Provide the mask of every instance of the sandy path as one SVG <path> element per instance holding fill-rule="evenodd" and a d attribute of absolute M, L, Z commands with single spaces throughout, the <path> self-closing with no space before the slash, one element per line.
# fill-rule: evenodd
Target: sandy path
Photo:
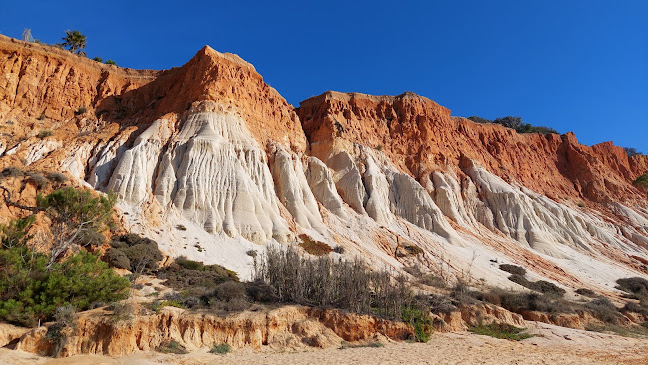
<path fill-rule="evenodd" d="M 527 365 L 540 364 L 648 364 L 648 341 L 567 329 L 541 324 L 529 329 L 540 336 L 520 342 L 501 340 L 469 333 L 435 333 L 428 343 L 388 343 L 382 348 L 363 348 L 311 350 L 300 352 L 278 352 L 271 350 L 257 352 L 250 349 L 240 349 L 226 355 L 214 355 L 203 350 L 184 355 L 169 355 L 152 352 L 142 352 L 119 358 L 90 355 L 85 355 L 59 359 L 45 358 L 23 352 L 0 349 L 0 364 L 15 365 L 33 364 L 64 365 L 90 364 L 95 365 L 138 365 L 161 364 L 196 365 L 209 364 L 274 364 L 281 365 L 304 364 L 447 364 L 515 364 Z"/>

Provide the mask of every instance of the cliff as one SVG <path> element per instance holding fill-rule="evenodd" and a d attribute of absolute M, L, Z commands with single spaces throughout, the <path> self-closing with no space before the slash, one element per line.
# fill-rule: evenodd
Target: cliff
<path fill-rule="evenodd" d="M 648 171 L 647 156 L 628 157 L 623 150 L 609 142 L 589 147 L 579 143 L 573 134 L 520 134 L 496 124 L 479 124 L 451 115 L 450 110 L 412 92 L 393 97 L 328 92 L 291 107 L 250 65 L 235 55 L 220 53 L 206 46 L 182 67 L 162 71 L 134 70 L 104 65 L 46 45 L 30 44 L 0 36 L 0 69 L 5 75 L 0 84 L 0 168 L 12 166 L 29 171 L 62 171 L 79 185 L 117 193 L 121 227 L 156 240 L 167 254 L 221 264 L 248 278 L 253 269 L 253 259 L 245 253 L 252 248 L 262 252 L 267 245 L 297 243 L 305 237 L 344 249 L 330 255 L 364 259 L 375 268 L 415 266 L 451 281 L 460 279 L 519 289 L 497 265 L 510 262 L 527 268 L 530 278 L 551 280 L 569 291 L 585 286 L 615 296 L 614 281 L 622 277 L 645 275 L 648 256 L 648 200 L 645 192 L 632 185 L 632 180 Z M 34 199 L 38 187 L 1 181 L 22 200 Z M 7 221 L 21 212 L 0 202 L 0 219 Z"/>

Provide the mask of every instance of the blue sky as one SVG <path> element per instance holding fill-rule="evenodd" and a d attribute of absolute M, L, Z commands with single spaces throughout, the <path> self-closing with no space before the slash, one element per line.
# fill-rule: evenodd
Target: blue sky
<path fill-rule="evenodd" d="M 648 154 L 648 0 L 601 1 L 596 0 L 528 1 L 336 1 L 162 1 L 30 1 L 28 5 L 20 1 L 0 0 L 0 33 L 19 38 L 24 28 L 31 28 L 34 36 L 45 42 L 57 43 L 66 29 L 78 29 L 88 36 L 87 55 L 113 59 L 122 67 L 161 69 L 183 65 L 206 43 L 218 51 L 236 53 L 253 64 L 266 80 L 294 105 L 307 98 L 331 90 L 396 95 L 408 90 L 430 98 L 452 110 L 453 115 L 492 118 L 508 115 L 520 116 L 532 124 L 551 126 L 561 132 L 574 131 L 582 143 L 591 144 L 612 140 L 618 145 L 635 147 Z"/>

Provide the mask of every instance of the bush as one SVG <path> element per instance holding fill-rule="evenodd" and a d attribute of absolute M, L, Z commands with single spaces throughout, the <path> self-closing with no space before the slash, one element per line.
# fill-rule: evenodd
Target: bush
<path fill-rule="evenodd" d="M 172 340 L 170 341 L 165 341 L 159 345 L 156 349 L 156 351 L 163 353 L 182 354 L 187 354 L 188 352 L 186 349 L 186 347 L 176 341 Z"/>
<path fill-rule="evenodd" d="M 519 266 L 508 264 L 501 264 L 499 267 L 500 270 L 511 273 L 511 274 L 523 276 L 526 275 L 526 270 L 523 268 Z"/>
<path fill-rule="evenodd" d="M 596 295 L 595 292 L 589 289 L 585 288 L 580 288 L 575 291 L 575 292 L 580 295 L 592 298 L 597 296 Z"/>
<path fill-rule="evenodd" d="M 97 56 L 92 59 L 97 62 L 103 63 L 103 59 L 101 57 Z"/>
<path fill-rule="evenodd" d="M 86 310 L 95 302 L 109 302 L 125 298 L 128 293 L 129 281 L 114 274 L 107 264 L 99 260 L 97 256 L 84 252 L 73 255 L 59 263 L 55 263 L 48 268 L 46 255 L 31 251 L 25 245 L 0 249 L 0 282 L 0 318 L 8 322 L 26 326 L 33 326 L 40 320 L 46 321 L 53 319 L 57 307 L 70 305 L 80 310 Z"/>
<path fill-rule="evenodd" d="M 254 302 L 267 303 L 271 303 L 276 302 L 278 298 L 275 294 L 272 286 L 261 280 L 257 280 L 250 282 L 246 283 L 246 293 L 249 298 Z"/>
<path fill-rule="evenodd" d="M 75 115 L 82 115 L 86 113 L 87 113 L 88 110 L 86 106 L 80 106 L 75 113 Z"/>
<path fill-rule="evenodd" d="M 16 167 L 11 166 L 11 167 L 4 168 L 0 173 L 0 177 L 4 178 L 9 177 L 14 177 L 12 178 L 24 176 L 24 171 Z"/>
<path fill-rule="evenodd" d="M 521 117 L 511 116 L 502 117 L 492 120 L 487 119 L 476 116 L 472 116 L 468 118 L 474 122 L 483 124 L 488 123 L 493 123 L 502 125 L 508 128 L 514 129 L 518 133 L 532 133 L 553 134 L 557 134 L 558 132 L 552 128 L 541 126 L 534 126 L 530 124 L 523 121 Z"/>
<path fill-rule="evenodd" d="M 203 263 L 190 260 L 180 256 L 176 261 L 167 267 L 158 270 L 156 276 L 160 279 L 164 280 L 165 285 L 177 290 L 186 290 L 189 295 L 203 297 L 205 303 L 208 301 L 217 286 L 222 283 L 228 281 L 238 281 L 237 274 L 218 265 L 204 265 Z"/>
<path fill-rule="evenodd" d="M 631 302 L 627 302 L 621 310 L 620 311 L 637 313 L 643 315 L 644 317 L 648 317 L 648 302 L 647 300 L 643 300 L 639 303 Z"/>
<path fill-rule="evenodd" d="M 522 276 L 517 274 L 513 274 L 508 279 L 522 286 L 535 291 L 545 294 L 558 297 L 562 297 L 566 292 L 565 290 L 561 288 L 550 282 L 545 281 L 541 280 L 540 281 L 532 282 L 528 280 Z"/>
<path fill-rule="evenodd" d="M 474 326 L 469 328 L 469 331 L 481 335 L 485 335 L 490 336 L 495 338 L 512 340 L 517 341 L 533 337 L 533 335 L 523 332 L 525 330 L 523 328 L 519 328 L 511 325 L 499 323 L 491 323 L 493 324 Z"/>
<path fill-rule="evenodd" d="M 48 181 L 42 174 L 36 173 L 32 173 L 29 177 L 28 182 L 32 183 L 36 188 L 41 189 L 47 186 L 48 185 Z"/>
<path fill-rule="evenodd" d="M 54 182 L 58 183 L 62 183 L 67 181 L 68 180 L 67 176 L 62 173 L 58 172 L 51 172 L 46 175 L 46 177 L 47 179 Z"/>
<path fill-rule="evenodd" d="M 330 306 L 355 312 L 380 315 L 394 319 L 401 318 L 402 308 L 414 305 L 414 296 L 402 277 L 395 280 L 385 271 L 372 272 L 360 261 L 345 261 L 327 256 L 311 259 L 301 256 L 293 246 L 281 251 L 269 246 L 256 278 L 270 284 L 279 302 L 291 302 L 307 305 Z"/>
<path fill-rule="evenodd" d="M 209 352 L 213 354 L 219 354 L 223 355 L 228 353 L 231 351 L 231 347 L 226 343 L 222 343 L 224 344 L 213 345 Z"/>
<path fill-rule="evenodd" d="M 158 268 L 163 256 L 156 242 L 150 239 L 133 234 L 127 234 L 122 236 L 114 237 L 110 243 L 112 248 L 107 251 L 103 259 L 115 267 L 129 270 L 134 273 L 148 273 Z"/>
<path fill-rule="evenodd" d="M 45 138 L 53 135 L 53 131 L 48 129 L 46 130 L 42 130 L 37 134 L 38 138 L 43 139 Z"/>
<path fill-rule="evenodd" d="M 407 323 L 413 326 L 416 340 L 424 343 L 428 341 L 433 330 L 432 322 L 428 314 L 419 308 L 411 307 L 404 307 L 402 310 L 402 320 Z"/>
<path fill-rule="evenodd" d="M 642 175 L 636 178 L 633 182 L 634 185 L 639 186 L 644 188 L 648 188 L 648 174 L 642 174 Z"/>
<path fill-rule="evenodd" d="M 636 148 L 626 147 L 624 147 L 624 149 L 629 157 L 635 156 L 638 155 L 642 155 L 641 151 L 640 153 Z"/>
<path fill-rule="evenodd" d="M 600 297 L 585 304 L 585 307 L 590 310 L 593 315 L 600 320 L 607 323 L 618 323 L 621 315 L 618 311 L 617 307 L 607 299 L 603 297 Z"/>
<path fill-rule="evenodd" d="M 116 67 L 117 63 L 113 60 L 109 59 L 110 60 L 105 61 L 105 64 L 110 65 L 115 65 Z"/>
<path fill-rule="evenodd" d="M 46 119 L 46 115 L 43 113 L 39 116 L 38 120 L 42 120 L 41 121 L 45 119 Z"/>
<path fill-rule="evenodd" d="M 112 248 L 108 250 L 104 256 L 103 260 L 110 264 L 113 267 L 120 269 L 131 270 L 131 264 L 129 258 L 125 255 L 123 251 L 119 249 Z"/>
<path fill-rule="evenodd" d="M 633 298 L 639 299 L 648 297 L 648 280 L 640 277 L 634 277 L 630 278 L 626 278 L 618 279 L 616 288 L 632 295 Z"/>

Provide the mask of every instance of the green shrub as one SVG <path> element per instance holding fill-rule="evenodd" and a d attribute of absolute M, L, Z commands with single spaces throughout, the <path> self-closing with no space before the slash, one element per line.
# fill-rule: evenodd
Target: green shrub
<path fill-rule="evenodd" d="M 32 183 L 37 189 L 41 189 L 47 186 L 48 185 L 48 181 L 42 174 L 38 173 L 31 173 L 28 179 L 28 182 Z"/>
<path fill-rule="evenodd" d="M 562 297 L 566 292 L 565 290 L 561 288 L 550 282 L 545 281 L 541 280 L 534 282 L 528 280 L 521 275 L 513 274 L 508 279 L 522 286 L 535 291 L 545 294 L 558 297 Z"/>
<path fill-rule="evenodd" d="M 495 338 L 512 340 L 517 341 L 533 337 L 533 335 L 523 332 L 525 329 L 506 324 L 492 323 L 494 324 L 482 325 L 474 326 L 469 328 L 469 331 L 477 334 L 490 336 Z"/>
<path fill-rule="evenodd" d="M 575 291 L 575 292 L 580 295 L 592 298 L 597 296 L 596 295 L 595 292 L 589 289 L 585 288 L 580 288 Z"/>
<path fill-rule="evenodd" d="M 402 310 L 402 315 L 401 319 L 405 322 L 413 326 L 416 340 L 424 343 L 428 341 L 433 330 L 432 321 L 428 314 L 419 308 L 411 307 L 404 307 Z"/>
<path fill-rule="evenodd" d="M 46 177 L 47 179 L 54 182 L 58 183 L 62 183 L 67 181 L 68 180 L 67 176 L 62 173 L 58 172 L 51 172 L 46 175 Z"/>
<path fill-rule="evenodd" d="M 228 353 L 231 351 L 231 347 L 226 343 L 221 343 L 223 344 L 217 344 L 213 345 L 209 352 L 213 354 L 219 354 L 223 355 Z"/>
<path fill-rule="evenodd" d="M 165 341 L 159 345 L 156 349 L 156 351 L 163 353 L 182 354 L 187 354 L 188 352 L 186 349 L 186 347 L 176 341 L 172 340 L 170 341 Z"/>
<path fill-rule="evenodd" d="M 623 278 L 616 281 L 618 285 L 616 288 L 625 292 L 631 294 L 631 296 L 637 299 L 648 297 L 648 280 L 640 277 L 633 277 L 629 278 Z"/>
<path fill-rule="evenodd" d="M 129 281 L 114 274 L 110 268 L 96 256 L 82 251 L 59 263 L 55 263 L 48 268 L 48 260 L 45 255 L 32 251 L 23 245 L 0 249 L 0 269 L 0 318 L 8 322 L 26 326 L 33 326 L 40 320 L 46 321 L 53 319 L 57 307 L 70 305 L 80 310 L 87 310 L 94 302 L 109 302 L 125 298 L 128 293 Z"/>
<path fill-rule="evenodd" d="M 500 270 L 511 273 L 511 274 L 523 276 L 526 275 L 526 270 L 523 268 L 519 266 L 508 264 L 502 264 L 498 266 Z"/>
<path fill-rule="evenodd" d="M 82 115 L 86 113 L 87 113 L 88 110 L 86 106 L 80 106 L 75 113 L 75 115 Z"/>
<path fill-rule="evenodd" d="M 110 60 L 105 61 L 105 64 L 110 65 L 115 65 L 116 67 L 117 63 L 113 60 L 109 59 Z"/>
<path fill-rule="evenodd" d="M 603 297 L 601 297 L 588 302 L 585 306 L 595 317 L 604 322 L 609 323 L 618 323 L 622 316 L 619 312 L 617 307 L 607 299 Z"/>
<path fill-rule="evenodd" d="M 272 303 L 277 301 L 277 297 L 274 292 L 273 287 L 261 280 L 257 280 L 250 282 L 246 283 L 246 293 L 249 298 L 254 302 L 267 303 Z"/>
<path fill-rule="evenodd" d="M 112 248 L 107 250 L 105 256 L 104 254 L 103 260 L 110 264 L 113 267 L 120 269 L 131 270 L 131 264 L 129 258 L 125 255 L 123 251 L 119 249 Z"/>
<path fill-rule="evenodd" d="M 53 131 L 48 129 L 44 130 L 42 130 L 37 134 L 38 138 L 43 139 L 45 138 L 53 135 Z"/>
<path fill-rule="evenodd" d="M 634 185 L 639 186 L 644 188 L 648 188 L 648 174 L 642 174 L 642 175 L 636 178 L 633 182 Z"/>
<path fill-rule="evenodd" d="M 220 284 L 227 281 L 238 281 L 237 274 L 218 265 L 204 265 L 203 263 L 190 260 L 183 257 L 178 257 L 175 262 L 168 266 L 157 271 L 156 276 L 160 279 L 164 280 L 164 285 L 168 286 L 179 291 L 186 291 L 190 295 L 203 297 L 205 305 L 211 297 L 215 288 Z"/>
<path fill-rule="evenodd" d="M 103 63 L 103 59 L 101 57 L 97 56 L 92 59 L 97 62 Z"/>
<path fill-rule="evenodd" d="M 12 178 L 24 176 L 24 171 L 16 167 L 10 166 L 11 167 L 4 168 L 0 173 L 0 177 L 4 178 L 9 177 L 14 177 Z"/>
<path fill-rule="evenodd" d="M 523 121 L 521 117 L 511 116 L 502 117 L 492 120 L 487 119 L 476 116 L 467 117 L 474 122 L 479 123 L 493 123 L 502 125 L 508 128 L 514 129 L 518 133 L 532 133 L 553 134 L 557 134 L 558 132 L 552 128 L 541 126 L 534 126 L 530 124 Z"/>

